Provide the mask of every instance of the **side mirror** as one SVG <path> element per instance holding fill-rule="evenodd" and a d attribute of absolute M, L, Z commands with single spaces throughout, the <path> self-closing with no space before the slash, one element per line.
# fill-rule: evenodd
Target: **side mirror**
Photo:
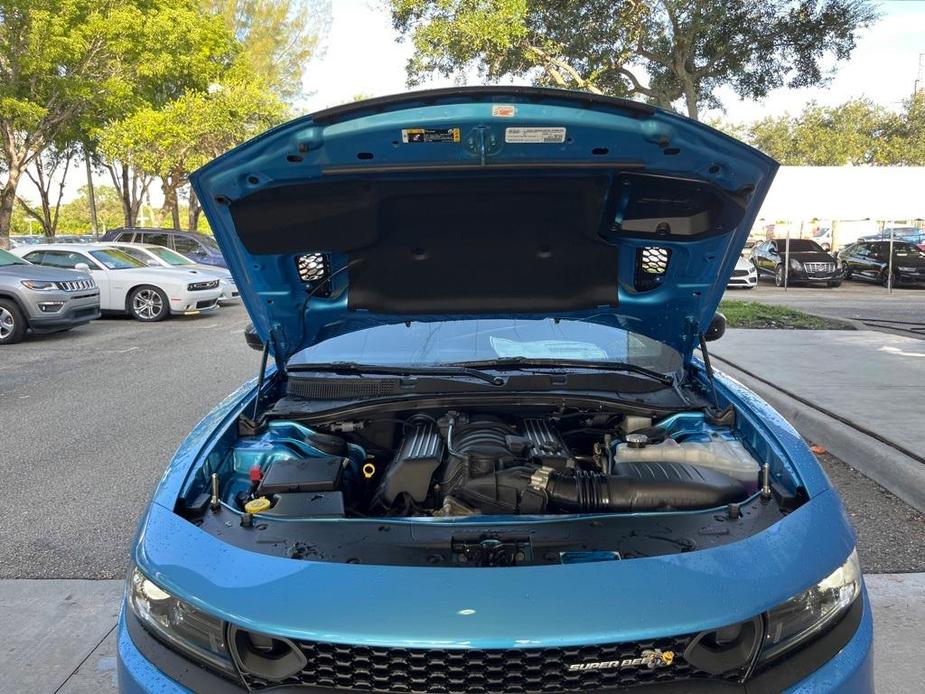
<path fill-rule="evenodd" d="M 704 335 L 704 340 L 708 342 L 718 340 L 724 335 L 726 328 L 726 317 L 721 313 L 717 312 L 714 316 Z"/>
<path fill-rule="evenodd" d="M 84 263 L 80 262 L 82 263 L 77 263 L 74 267 L 74 269 L 79 271 L 88 272 L 90 271 L 90 266 L 86 263 Z"/>
<path fill-rule="evenodd" d="M 262 352 L 264 349 L 264 344 L 252 323 L 248 323 L 244 329 L 245 341 L 250 348 Z"/>

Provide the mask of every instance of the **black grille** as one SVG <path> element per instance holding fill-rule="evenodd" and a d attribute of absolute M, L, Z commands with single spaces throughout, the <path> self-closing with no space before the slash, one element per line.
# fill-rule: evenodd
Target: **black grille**
<path fill-rule="evenodd" d="M 300 378 L 291 378 L 287 383 L 287 394 L 291 396 L 309 399 L 328 400 L 339 400 L 390 395 L 399 392 L 400 381 L 396 379 L 375 379 L 371 380 L 355 379 L 342 379 L 326 378 L 322 379 Z"/>
<path fill-rule="evenodd" d="M 670 261 L 670 249 L 661 247 L 645 247 L 637 249 L 634 281 L 634 285 L 637 291 L 647 291 L 658 287 L 664 278 Z"/>
<path fill-rule="evenodd" d="M 57 282 L 55 283 L 58 288 L 64 291 L 70 292 L 79 291 L 95 288 L 95 282 L 91 279 L 87 279 L 85 280 L 77 280 Z"/>
<path fill-rule="evenodd" d="M 245 673 L 244 679 L 251 688 L 258 689 L 280 685 L 303 685 L 338 690 L 388 692 L 419 694 L 502 694 L 555 692 L 559 694 L 628 687 L 650 683 L 708 679 L 715 676 L 695 669 L 680 657 L 692 637 L 682 636 L 630 643 L 561 648 L 484 650 L 418 649 L 356 646 L 317 642 L 296 643 L 307 658 L 307 665 L 299 672 L 281 682 L 268 682 Z M 674 656 L 670 665 L 655 667 L 641 664 L 582 670 L 569 670 L 572 664 L 605 663 L 638 659 L 645 653 L 657 649 L 663 653 L 669 650 Z M 730 675 L 719 679 L 735 681 L 739 675 Z"/>

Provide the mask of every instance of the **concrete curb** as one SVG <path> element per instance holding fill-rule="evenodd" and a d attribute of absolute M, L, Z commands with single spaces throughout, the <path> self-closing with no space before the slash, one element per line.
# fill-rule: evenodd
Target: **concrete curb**
<path fill-rule="evenodd" d="M 767 384 L 751 376 L 726 359 L 711 355 L 712 359 L 722 373 L 730 376 L 752 390 L 770 404 L 806 438 L 825 447 L 834 455 L 921 512 L 925 513 L 925 465 L 891 446 L 868 435 L 847 423 L 834 418 L 822 411 L 793 398 L 778 388 Z"/>

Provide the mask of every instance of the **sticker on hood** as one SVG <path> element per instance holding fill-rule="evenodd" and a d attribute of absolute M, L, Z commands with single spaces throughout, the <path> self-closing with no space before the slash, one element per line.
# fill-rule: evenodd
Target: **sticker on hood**
<path fill-rule="evenodd" d="M 564 143 L 566 135 L 566 127 L 509 127 L 505 129 L 505 143 Z"/>
<path fill-rule="evenodd" d="M 459 143 L 461 140 L 460 128 L 428 129 L 424 128 L 402 129 L 402 141 L 405 143 L 421 143 L 446 142 Z"/>
<path fill-rule="evenodd" d="M 491 116 L 496 117 L 509 118 L 516 116 L 516 107 L 512 104 L 496 104 L 492 106 Z"/>

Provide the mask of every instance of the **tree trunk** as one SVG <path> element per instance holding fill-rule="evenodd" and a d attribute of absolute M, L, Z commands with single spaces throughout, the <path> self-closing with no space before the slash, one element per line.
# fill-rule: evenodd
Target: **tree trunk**
<path fill-rule="evenodd" d="M 21 164 L 17 161 L 9 161 L 7 181 L 0 190 L 0 248 L 5 249 L 10 249 L 10 244 L 9 238 L 12 216 L 18 184 L 22 171 Z"/>
<path fill-rule="evenodd" d="M 198 231 L 198 221 L 201 208 L 194 190 L 190 186 L 189 196 L 188 219 L 188 229 L 191 231 Z"/>
<path fill-rule="evenodd" d="M 177 190 L 172 177 L 166 177 L 162 179 L 162 189 L 164 196 L 164 204 L 161 212 L 170 213 L 173 228 L 176 230 L 181 230 L 180 220 L 179 201 Z"/>
<path fill-rule="evenodd" d="M 694 87 L 693 84 L 684 84 L 684 92 L 686 105 L 689 117 L 694 120 L 699 120 L 698 96 Z"/>

